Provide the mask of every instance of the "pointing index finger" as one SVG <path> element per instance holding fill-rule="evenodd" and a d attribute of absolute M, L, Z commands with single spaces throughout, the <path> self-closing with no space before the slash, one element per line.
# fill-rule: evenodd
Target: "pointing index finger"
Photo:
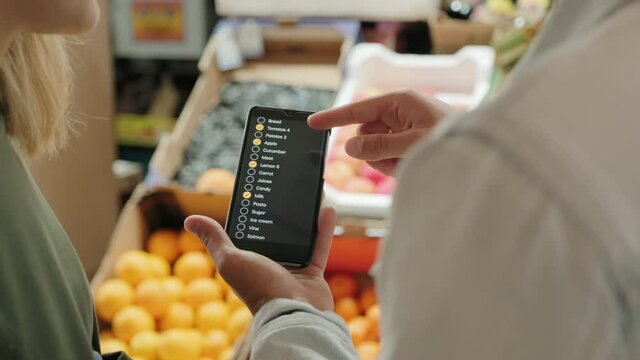
<path fill-rule="evenodd" d="M 319 112 L 310 116 L 308 120 L 309 127 L 319 130 L 324 130 L 347 125 L 361 123 L 367 123 L 379 120 L 383 120 L 383 115 L 394 109 L 396 105 L 392 96 L 388 95 L 384 95 L 367 99 L 358 102 Z"/>

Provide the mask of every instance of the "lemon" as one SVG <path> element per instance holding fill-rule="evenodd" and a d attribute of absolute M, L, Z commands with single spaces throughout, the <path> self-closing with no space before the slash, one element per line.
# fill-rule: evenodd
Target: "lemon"
<path fill-rule="evenodd" d="M 139 356 L 143 357 L 148 360 L 155 360 L 157 357 L 157 351 L 160 341 L 160 336 L 157 332 L 150 330 L 146 330 L 140 332 L 136 334 L 131 338 L 129 346 L 131 355 L 135 356 Z"/>
<path fill-rule="evenodd" d="M 203 355 L 210 357 L 214 359 L 217 359 L 223 351 L 231 345 L 231 341 L 229 337 L 225 331 L 218 329 L 205 333 L 203 341 Z"/>
<path fill-rule="evenodd" d="M 149 265 L 149 258 L 147 253 L 137 250 L 131 250 L 124 253 L 116 260 L 115 269 L 116 276 L 121 279 L 126 281 L 134 286 L 146 279 L 151 278 L 153 275 L 151 267 Z"/>
<path fill-rule="evenodd" d="M 169 307 L 164 317 L 160 321 L 160 328 L 163 330 L 174 329 L 178 328 L 187 329 L 192 327 L 194 322 L 194 310 L 190 306 L 185 303 L 181 302 L 173 302 Z"/>
<path fill-rule="evenodd" d="M 174 274 L 182 279 L 186 283 L 199 278 L 209 278 L 213 276 L 215 268 L 212 260 L 207 253 L 196 251 L 184 253 L 174 264 Z"/>
<path fill-rule="evenodd" d="M 134 299 L 134 291 L 130 284 L 123 280 L 119 279 L 111 279 L 104 282 L 97 290 L 94 299 L 97 314 L 102 320 L 110 322 L 117 311 L 132 303 Z"/>
<path fill-rule="evenodd" d="M 158 278 L 162 278 L 170 275 L 171 267 L 168 260 L 161 256 L 156 254 L 148 254 L 149 264 L 151 272 L 153 277 Z"/>
<path fill-rule="evenodd" d="M 113 319 L 112 326 L 112 330 L 116 337 L 127 342 L 136 334 L 145 330 L 155 330 L 155 323 L 153 318 L 143 307 L 136 305 L 129 305 L 116 313 Z"/>
<path fill-rule="evenodd" d="M 160 343 L 158 349 L 159 360 L 198 360 L 201 353 L 201 344 L 193 342 L 194 338 L 193 334 L 187 330 L 179 329 L 171 329 L 161 334 Z"/>
<path fill-rule="evenodd" d="M 213 301 L 204 304 L 199 307 L 196 314 L 196 326 L 203 332 L 216 329 L 224 329 L 226 326 L 229 319 L 230 313 L 229 307 L 223 301 Z"/>
<path fill-rule="evenodd" d="M 248 327 L 252 319 L 252 314 L 247 307 L 234 310 L 229 319 L 227 326 L 227 332 L 232 339 L 234 340 L 241 336 L 245 331 Z"/>
<path fill-rule="evenodd" d="M 119 339 L 113 338 L 109 338 L 111 339 L 106 339 L 101 341 L 101 350 L 102 354 L 104 354 L 121 351 L 127 352 L 128 350 L 126 343 Z"/>
<path fill-rule="evenodd" d="M 169 230 L 158 230 L 151 234 L 147 243 L 147 249 L 150 253 L 160 255 L 170 262 L 174 262 L 179 255 L 178 242 L 178 237 L 175 231 Z"/>
<path fill-rule="evenodd" d="M 217 282 L 211 278 L 200 278 L 195 280 L 194 280 L 186 286 L 184 298 L 185 302 L 196 309 L 205 303 L 212 301 L 221 300 L 223 295 L 222 290 Z"/>
<path fill-rule="evenodd" d="M 137 287 L 135 293 L 136 295 L 135 300 L 137 304 L 143 307 L 156 319 L 160 319 L 166 312 L 170 304 L 170 298 L 163 283 L 157 279 L 150 279 L 142 281 Z"/>

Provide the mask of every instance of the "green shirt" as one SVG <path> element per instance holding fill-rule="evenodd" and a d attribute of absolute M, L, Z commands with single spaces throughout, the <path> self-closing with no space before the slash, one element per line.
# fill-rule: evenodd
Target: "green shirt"
<path fill-rule="evenodd" d="M 99 352 L 99 342 L 95 317 L 88 282 L 78 257 L 65 232 L 38 188 L 26 167 L 7 137 L 4 122 L 0 116 L 0 359 L 94 359 L 94 349 Z"/>

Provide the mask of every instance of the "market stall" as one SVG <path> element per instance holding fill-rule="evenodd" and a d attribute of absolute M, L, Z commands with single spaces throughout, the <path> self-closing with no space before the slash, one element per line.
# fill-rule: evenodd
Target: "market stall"
<path fill-rule="evenodd" d="M 102 331 L 103 350 L 127 350 L 146 359 L 247 359 L 251 345 L 244 340 L 251 321 L 251 314 L 219 275 L 199 240 L 182 229 L 183 219 L 192 214 L 207 215 L 224 224 L 226 220 L 247 111 L 254 105 L 301 109 L 316 111 L 344 104 L 398 89 L 410 89 L 446 102 L 462 111 L 468 111 L 480 105 L 492 88 L 495 55 L 492 47 L 479 45 L 488 42 L 487 27 L 480 26 L 484 36 L 455 42 L 448 36 L 447 27 L 459 33 L 461 28 L 438 20 L 438 2 L 405 0 L 395 5 L 394 13 L 386 11 L 388 4 L 382 1 L 353 2 L 352 6 L 300 4 L 296 1 L 281 8 L 264 5 L 260 2 L 218 1 L 217 11 L 227 19 L 219 21 L 198 63 L 200 75 L 172 132 L 162 136 L 152 158 L 146 180 L 138 186 L 122 212 L 101 266 L 91 283 Z M 325 203 L 336 207 L 340 216 L 326 276 L 335 299 L 337 313 L 347 321 L 354 343 L 363 359 L 375 359 L 380 345 L 379 323 L 380 311 L 368 272 L 375 259 L 380 238 L 386 234 L 388 214 L 395 180 L 346 155 L 343 145 L 356 129 L 348 127 L 333 132 L 330 142 L 325 175 Z M 371 20 L 431 20 L 437 29 L 439 49 L 449 48 L 448 54 L 430 55 L 398 54 L 379 44 L 357 44 L 361 23 L 344 17 Z M 242 33 L 258 34 L 260 41 L 242 41 Z"/>

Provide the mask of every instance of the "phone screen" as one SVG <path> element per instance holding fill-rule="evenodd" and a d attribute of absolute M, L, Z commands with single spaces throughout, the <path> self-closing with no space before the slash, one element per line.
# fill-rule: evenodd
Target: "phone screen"
<path fill-rule="evenodd" d="M 277 260 L 294 261 L 307 256 L 316 236 L 316 224 L 321 197 L 324 157 L 328 132 L 312 130 L 307 124 L 308 112 L 262 108 L 252 108 L 247 119 L 243 144 L 232 202 L 227 223 L 227 232 L 238 247 L 260 252 Z"/>

